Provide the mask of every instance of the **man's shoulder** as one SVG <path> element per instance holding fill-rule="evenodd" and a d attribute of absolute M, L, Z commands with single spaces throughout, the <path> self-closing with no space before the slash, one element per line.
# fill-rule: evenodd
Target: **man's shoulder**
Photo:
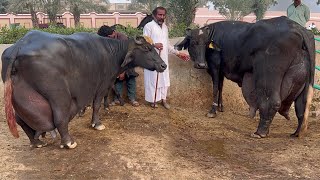
<path fill-rule="evenodd" d="M 310 8 L 306 5 L 302 3 L 301 2 L 301 6 L 306 9 L 308 9 Z"/>
<path fill-rule="evenodd" d="M 154 21 L 153 20 L 149 22 L 143 27 L 150 27 L 154 25 Z"/>
<path fill-rule="evenodd" d="M 294 8 L 295 8 L 294 4 L 293 3 L 289 5 L 287 9 Z"/>

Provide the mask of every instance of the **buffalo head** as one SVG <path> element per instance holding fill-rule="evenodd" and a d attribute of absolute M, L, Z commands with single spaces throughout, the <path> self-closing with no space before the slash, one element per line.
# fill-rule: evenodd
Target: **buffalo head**
<path fill-rule="evenodd" d="M 121 66 L 123 67 L 126 66 L 132 67 L 139 66 L 146 69 L 153 71 L 155 70 L 158 72 L 162 72 L 168 67 L 165 63 L 154 48 L 152 44 L 151 39 L 146 37 L 138 36 L 133 39 L 129 40 L 129 45 L 128 52 L 126 56 L 124 61 Z"/>
<path fill-rule="evenodd" d="M 210 31 L 209 27 L 206 26 L 202 28 L 192 29 L 187 29 L 185 38 L 182 41 L 175 44 L 175 48 L 179 50 L 186 49 L 188 49 L 188 51 L 190 55 L 192 61 L 194 61 L 194 67 L 200 69 L 204 69 L 208 67 L 207 65 L 206 58 L 206 52 L 212 45 L 210 39 L 211 29 Z"/>

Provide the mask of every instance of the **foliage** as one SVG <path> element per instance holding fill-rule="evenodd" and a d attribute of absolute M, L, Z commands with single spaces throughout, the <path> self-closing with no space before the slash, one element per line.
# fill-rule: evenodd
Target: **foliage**
<path fill-rule="evenodd" d="M 255 15 L 257 20 L 259 20 L 263 19 L 263 18 L 265 14 L 265 13 L 270 6 L 273 5 L 277 4 L 277 1 L 275 0 L 254 0 L 254 3 L 252 8 L 253 12 Z"/>
<path fill-rule="evenodd" d="M 0 44 L 12 44 L 14 43 L 26 34 L 28 31 L 33 30 L 38 30 L 47 32 L 51 33 L 68 35 L 72 34 L 76 32 L 92 32 L 94 33 L 98 30 L 94 29 L 81 27 L 73 28 L 63 28 L 55 26 L 50 26 L 49 28 L 43 29 L 36 29 L 38 28 L 33 29 L 29 29 L 22 27 L 16 27 L 10 28 L 6 26 L 1 28 L 0 37 Z"/>
<path fill-rule="evenodd" d="M 0 0 L 0 13 L 2 14 L 7 13 L 7 9 L 9 4 L 9 0 Z"/>
<path fill-rule="evenodd" d="M 320 35 L 320 31 L 316 28 L 313 28 L 309 31 L 311 31 L 315 34 L 313 35 Z"/>
<path fill-rule="evenodd" d="M 25 35 L 29 30 L 29 29 L 22 27 L 16 27 L 10 28 L 6 26 L 5 26 L 1 28 L 0 37 L 0 44 L 10 44 L 14 43 L 19 39 Z"/>
<path fill-rule="evenodd" d="M 14 27 L 14 26 L 10 28 L 6 26 L 1 28 L 0 31 L 0 44 L 12 44 L 25 35 L 28 31 L 33 30 L 37 30 L 51 33 L 58 34 L 69 35 L 78 32 L 87 32 L 96 33 L 98 29 L 86 28 L 82 27 L 70 28 L 64 28 L 52 25 L 50 25 L 49 28 L 41 29 L 36 28 L 32 29 L 28 29 L 24 27 L 18 26 L 19 27 Z M 183 24 L 178 24 L 169 29 L 169 37 L 171 38 L 176 37 L 180 37 L 185 36 L 185 30 L 188 28 L 199 28 L 199 26 L 192 24 L 188 26 L 182 23 Z M 133 37 L 139 35 L 143 35 L 142 30 L 129 26 L 125 27 L 117 26 L 115 31 L 121 32 L 125 34 L 129 37 Z"/>
<path fill-rule="evenodd" d="M 132 27 L 130 25 L 126 27 L 118 26 L 116 26 L 116 31 L 119 32 L 120 32 L 127 35 L 129 37 L 133 37 L 138 35 L 142 35 L 143 33 L 141 29 L 139 29 Z"/>
<path fill-rule="evenodd" d="M 197 8 L 199 1 L 200 0 L 171 0 L 168 4 L 168 14 L 169 18 L 171 21 L 171 23 L 178 24 L 185 24 L 188 26 L 192 23 L 195 17 L 196 8 Z"/>
<path fill-rule="evenodd" d="M 188 26 L 186 24 L 182 23 L 178 24 L 177 24 L 173 26 L 169 29 L 169 38 L 180 37 L 186 36 L 185 35 L 186 29 L 189 28 L 193 29 L 195 28 L 199 28 L 199 26 L 194 24 L 192 24 Z"/>
<path fill-rule="evenodd" d="M 61 4 L 60 0 L 45 0 L 44 7 L 45 10 L 48 15 L 49 19 L 51 23 L 56 23 L 56 18 L 57 14 L 60 10 L 61 8 Z"/>
<path fill-rule="evenodd" d="M 251 0 L 209 0 L 213 2 L 215 9 L 217 9 L 221 15 L 223 15 L 226 19 L 233 20 L 240 20 L 245 16 L 251 13 L 252 12 L 252 8 L 254 4 L 255 3 Z"/>
<path fill-rule="evenodd" d="M 131 3 L 128 8 L 130 10 L 144 12 L 151 14 L 154 9 L 158 6 L 166 6 L 168 0 L 132 0 Z"/>
<path fill-rule="evenodd" d="M 10 0 L 10 3 L 8 9 L 9 11 L 17 13 L 30 13 L 33 26 L 36 27 L 38 26 L 38 19 L 36 15 L 36 11 L 42 10 L 44 1 L 42 0 Z"/>
<path fill-rule="evenodd" d="M 69 10 L 74 16 L 74 22 L 75 26 L 79 26 L 80 24 L 80 14 L 83 13 L 87 13 L 90 11 L 94 11 L 98 13 L 105 13 L 109 7 L 107 2 L 104 3 L 106 4 L 105 6 L 99 5 L 99 3 L 98 2 L 94 2 L 91 0 L 65 0 L 64 3 L 66 7 L 65 10 Z"/>

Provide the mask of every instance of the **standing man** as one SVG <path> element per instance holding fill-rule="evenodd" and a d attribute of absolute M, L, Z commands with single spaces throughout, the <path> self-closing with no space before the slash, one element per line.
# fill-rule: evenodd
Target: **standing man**
<path fill-rule="evenodd" d="M 298 23 L 302 26 L 305 27 L 307 22 L 309 21 L 310 17 L 310 11 L 308 7 L 304 4 L 301 3 L 301 0 L 294 0 L 294 3 L 290 5 L 287 9 L 287 17 L 292 20 Z"/>
<path fill-rule="evenodd" d="M 154 19 L 151 22 L 147 23 L 143 29 L 143 34 L 150 37 L 153 40 L 155 48 L 160 55 L 163 61 L 167 64 L 167 69 L 163 72 L 158 74 L 158 79 L 156 71 L 150 71 L 144 68 L 144 78 L 145 96 L 145 100 L 150 103 L 151 107 L 157 107 L 157 104 L 153 102 L 156 101 L 156 102 L 161 101 L 162 105 L 167 109 L 170 109 L 170 105 L 167 102 L 167 92 L 170 85 L 169 72 L 168 53 L 172 53 L 176 55 L 183 60 L 187 61 L 189 60 L 189 56 L 174 49 L 174 47 L 169 44 L 168 32 L 168 28 L 164 23 L 166 16 L 167 10 L 163 7 L 158 7 L 153 10 L 152 14 Z M 156 99 L 154 98 L 156 93 Z M 157 93 L 154 92 L 157 91 Z"/>
<path fill-rule="evenodd" d="M 134 68 L 131 68 L 120 74 L 117 78 L 115 84 L 115 89 L 116 93 L 121 95 L 122 93 L 123 85 L 124 81 L 126 82 L 128 99 L 129 99 L 131 105 L 134 106 L 139 106 L 139 104 L 136 100 L 136 78 L 139 74 L 135 72 Z M 105 37 L 107 37 L 120 40 L 128 40 L 127 36 L 119 32 L 117 32 L 109 26 L 104 25 L 100 27 L 98 31 L 98 35 Z M 113 105 L 120 104 L 120 99 L 119 99 L 115 96 L 114 95 L 114 99 L 111 105 Z"/>

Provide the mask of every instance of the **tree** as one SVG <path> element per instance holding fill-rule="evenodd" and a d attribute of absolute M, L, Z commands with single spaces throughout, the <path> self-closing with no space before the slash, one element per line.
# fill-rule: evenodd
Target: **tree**
<path fill-rule="evenodd" d="M 82 13 L 86 13 L 90 11 L 94 11 L 99 13 L 102 12 L 106 12 L 108 8 L 108 1 L 105 1 L 105 5 L 101 5 L 98 3 L 96 3 L 91 0 L 66 0 L 65 3 L 66 7 L 67 6 L 66 10 L 68 10 L 73 14 L 75 26 L 79 26 L 80 24 L 80 14 Z"/>
<path fill-rule="evenodd" d="M 59 11 L 61 7 L 61 1 L 59 0 L 42 0 L 44 5 L 44 10 L 45 8 L 46 12 L 48 15 L 50 22 L 54 24 L 56 23 L 56 18 L 57 14 Z"/>
<path fill-rule="evenodd" d="M 139 11 L 143 11 L 148 13 L 151 14 L 151 13 L 156 7 L 161 6 L 166 6 L 168 0 L 132 0 L 132 2 L 128 7 L 129 10 Z"/>
<path fill-rule="evenodd" d="M 38 27 L 38 19 L 36 15 L 36 12 L 40 9 L 43 2 L 42 0 L 10 0 L 9 7 L 8 6 L 8 11 L 14 12 L 17 13 L 26 12 L 31 14 L 31 18 L 33 26 L 34 27 Z"/>
<path fill-rule="evenodd" d="M 256 19 L 256 20 L 260 20 L 263 19 L 264 16 L 268 8 L 272 5 L 278 4 L 276 0 L 254 0 L 254 3 L 252 8 L 254 15 L 255 13 Z"/>
<path fill-rule="evenodd" d="M 0 13 L 2 14 L 7 13 L 7 9 L 9 5 L 9 1 L 7 0 L 0 0 Z"/>
<path fill-rule="evenodd" d="M 233 20 L 240 20 L 245 16 L 251 13 L 252 11 L 252 7 L 254 6 L 254 2 L 251 0 L 209 0 L 214 4 L 214 8 L 218 10 L 220 14 L 224 16 L 226 19 Z"/>
<path fill-rule="evenodd" d="M 172 21 L 177 24 L 183 24 L 187 26 L 189 26 L 193 21 L 195 17 L 196 9 L 198 6 L 199 0 L 170 0 L 168 4 L 168 13 L 171 20 Z"/>

